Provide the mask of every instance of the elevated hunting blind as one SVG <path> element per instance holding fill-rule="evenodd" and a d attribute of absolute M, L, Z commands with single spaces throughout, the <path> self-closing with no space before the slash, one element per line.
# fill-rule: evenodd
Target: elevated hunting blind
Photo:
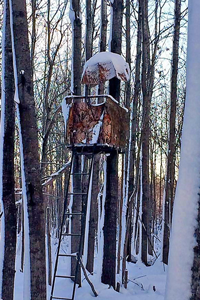
<path fill-rule="evenodd" d="M 68 147 L 78 147 L 85 151 L 95 145 L 97 151 L 101 150 L 102 151 L 108 152 L 112 149 L 118 150 L 119 152 L 123 152 L 127 145 L 129 128 L 129 114 L 127 109 L 120 106 L 113 97 L 106 95 L 100 95 L 98 96 L 89 96 L 85 97 L 79 96 L 69 96 L 65 98 L 65 102 L 63 104 L 63 111 L 65 115 L 66 133 L 66 142 Z"/>
<path fill-rule="evenodd" d="M 98 211 L 98 199 L 99 171 L 100 153 L 105 157 L 106 165 L 104 176 L 105 192 L 101 197 L 101 208 L 105 216 L 103 229 L 104 237 L 104 244 L 102 268 L 102 282 L 116 288 L 116 253 L 117 223 L 119 202 L 118 195 L 118 153 L 124 153 L 128 143 L 129 129 L 129 113 L 127 109 L 123 107 L 113 98 L 114 94 L 110 91 L 112 95 L 80 96 L 66 96 L 62 103 L 62 109 L 65 123 L 66 143 L 67 147 L 72 149 L 72 159 L 67 186 L 57 254 L 53 278 L 51 295 L 50 300 L 59 299 L 74 300 L 75 294 L 76 284 L 81 284 L 81 278 L 80 265 L 84 270 L 84 265 L 82 262 L 82 256 L 88 256 L 88 249 L 93 247 L 93 251 L 92 255 L 94 259 L 94 246 L 96 238 L 94 226 L 95 220 L 94 214 L 91 218 L 92 205 L 94 211 Z M 82 83 L 93 86 L 102 83 L 116 76 L 118 80 L 128 81 L 130 72 L 129 66 L 120 55 L 109 52 L 102 52 L 97 54 L 86 62 L 82 78 Z M 56 281 L 60 278 L 74 281 L 72 295 L 61 297 L 56 289 Z M 64 258 L 71 258 L 71 270 L 66 274 L 60 274 L 59 265 Z M 71 253 L 63 252 L 61 245 L 65 236 L 71 237 Z M 90 230 L 89 226 L 93 223 L 93 232 L 92 243 L 88 238 Z M 71 222 L 71 226 L 66 226 L 67 222 Z M 91 266 L 89 271 L 92 272 Z"/>

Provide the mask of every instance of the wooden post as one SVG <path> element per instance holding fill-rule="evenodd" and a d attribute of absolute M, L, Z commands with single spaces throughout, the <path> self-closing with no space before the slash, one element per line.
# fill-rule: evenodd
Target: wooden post
<path fill-rule="evenodd" d="M 102 282 L 111 286 L 115 289 L 116 283 L 116 243 L 116 239 L 118 207 L 118 155 L 117 151 L 112 151 L 107 158 L 107 181 L 106 194 L 105 211 L 104 234 L 104 246 L 103 263 L 102 278 Z"/>

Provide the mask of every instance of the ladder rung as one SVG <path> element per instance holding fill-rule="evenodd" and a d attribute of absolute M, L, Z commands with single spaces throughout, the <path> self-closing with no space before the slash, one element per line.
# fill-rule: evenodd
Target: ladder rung
<path fill-rule="evenodd" d="M 67 275 L 69 276 L 63 275 L 57 275 L 54 277 L 60 278 L 71 279 L 75 279 L 75 276 Z"/>
<path fill-rule="evenodd" d="M 78 155 L 82 156 L 80 155 L 84 156 L 82 155 L 86 156 L 90 155 L 94 155 L 94 153 L 92 152 L 88 152 L 82 153 L 78 152 L 74 155 Z"/>
<path fill-rule="evenodd" d="M 51 299 L 56 299 L 61 300 L 59 299 L 66 300 L 73 300 L 70 298 L 65 298 L 59 297 L 51 296 Z"/>
<path fill-rule="evenodd" d="M 65 215 L 73 215 L 71 216 L 76 215 L 83 215 L 83 213 L 77 212 L 73 213 L 65 213 Z"/>
<path fill-rule="evenodd" d="M 68 193 L 68 195 L 87 195 L 87 193 L 80 193 L 76 192 L 78 193 Z"/>
<path fill-rule="evenodd" d="M 90 175 L 90 173 L 72 173 L 69 175 Z"/>
<path fill-rule="evenodd" d="M 58 254 L 58 256 L 67 257 L 76 257 L 76 254 Z"/>
<path fill-rule="evenodd" d="M 77 236 L 78 237 L 79 236 L 80 238 L 81 234 L 77 234 L 69 233 L 64 233 L 61 235 L 66 236 Z"/>

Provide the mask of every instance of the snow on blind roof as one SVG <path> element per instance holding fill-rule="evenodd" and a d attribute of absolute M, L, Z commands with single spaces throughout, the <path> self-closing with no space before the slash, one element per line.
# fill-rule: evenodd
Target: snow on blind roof
<path fill-rule="evenodd" d="M 86 62 L 83 72 L 82 77 L 82 83 L 95 85 L 101 82 L 105 82 L 106 80 L 110 80 L 111 78 L 116 77 L 121 80 L 126 81 L 130 80 L 130 69 L 128 64 L 121 55 L 115 53 L 109 52 L 101 52 L 96 54 Z"/>

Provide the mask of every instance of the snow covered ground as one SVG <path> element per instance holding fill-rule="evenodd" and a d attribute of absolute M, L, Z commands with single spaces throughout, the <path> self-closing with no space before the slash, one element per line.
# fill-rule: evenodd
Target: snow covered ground
<path fill-rule="evenodd" d="M 134 264 L 130 263 L 128 264 L 129 278 L 128 287 L 127 289 L 121 288 L 120 293 L 118 293 L 111 288 L 106 285 L 102 284 L 95 284 L 95 275 L 92 281 L 99 295 L 98 298 L 100 300 L 106 300 L 110 299 L 121 300 L 125 299 L 128 300 L 164 300 L 165 286 L 166 272 L 163 268 L 163 264 L 158 260 L 154 265 L 150 267 L 146 267 L 141 263 Z M 85 299 L 90 300 L 95 299 L 88 284 L 84 279 L 82 288 L 77 289 L 77 299 Z"/>
<path fill-rule="evenodd" d="M 160 262 L 160 258 L 158 258 L 154 265 L 150 267 L 146 267 L 140 261 L 136 264 L 128 263 L 128 267 L 129 279 L 128 286 L 127 290 L 122 287 L 119 293 L 115 291 L 107 285 L 105 285 L 99 282 L 99 274 L 89 275 L 89 277 L 93 284 L 98 294 L 97 299 L 102 300 L 114 299 L 115 300 L 164 300 L 165 289 L 166 275 L 166 267 Z M 14 300 L 19 300 L 23 299 L 23 274 L 20 270 L 20 263 L 21 249 L 20 236 L 18 240 L 17 251 L 16 274 L 15 295 Z M 70 297 L 72 293 L 73 284 L 70 279 L 57 279 L 56 290 L 56 295 L 63 297 Z M 94 300 L 94 296 L 92 291 L 88 283 L 83 276 L 82 283 L 82 287 L 76 289 L 76 294 L 75 299 L 78 300 Z M 64 267 L 66 270 L 66 265 L 63 260 L 61 264 L 60 270 L 61 274 L 64 274 Z M 56 244 L 54 244 L 55 239 L 52 244 L 53 248 L 52 249 L 53 258 L 55 259 Z M 50 299 L 51 288 L 49 285 L 48 290 L 48 300 Z"/>

